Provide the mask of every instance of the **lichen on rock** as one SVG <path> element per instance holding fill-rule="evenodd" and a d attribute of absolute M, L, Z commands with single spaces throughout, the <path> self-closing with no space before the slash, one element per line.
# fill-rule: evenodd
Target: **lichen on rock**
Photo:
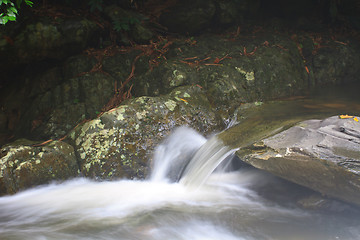
<path fill-rule="evenodd" d="M 58 141 L 54 141 L 43 146 L 33 146 L 34 142 L 18 140 L 2 148 L 0 156 L 0 195 L 7 194 L 12 194 L 20 190 L 34 186 L 48 183 L 55 180 L 65 180 L 78 175 L 78 166 L 74 150 L 72 146 L 64 142 Z"/>
<path fill-rule="evenodd" d="M 249 81 L 254 81 L 255 79 L 254 72 L 252 71 L 246 71 L 239 67 L 235 67 L 235 69 L 243 75 L 244 75 L 246 79 L 249 83 Z"/>
<path fill-rule="evenodd" d="M 148 172 L 148 161 L 152 156 L 151 152 L 161 139 L 177 126 L 186 125 L 193 127 L 198 130 L 205 133 L 212 133 L 222 127 L 222 121 L 212 110 L 207 98 L 200 88 L 195 86 L 185 86 L 173 90 L 170 94 L 159 97 L 148 97 L 144 96 L 127 101 L 126 104 L 120 106 L 105 113 L 98 118 L 88 122 L 77 128 L 70 135 L 80 158 L 80 166 L 82 174 L 86 176 L 103 179 L 124 178 L 144 178 Z"/>

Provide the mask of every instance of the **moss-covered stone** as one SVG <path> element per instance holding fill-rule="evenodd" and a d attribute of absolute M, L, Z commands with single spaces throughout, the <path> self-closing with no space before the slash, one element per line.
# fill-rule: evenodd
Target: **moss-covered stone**
<path fill-rule="evenodd" d="M 74 148 L 66 143 L 58 141 L 54 141 L 43 146 L 32 146 L 35 142 L 25 140 L 23 141 L 17 141 L 6 146 L 1 149 L 0 160 L 0 195 L 7 194 L 12 194 L 20 190 L 57 180 L 65 180 L 78 175 L 78 166 L 75 155 Z"/>
<path fill-rule="evenodd" d="M 161 97 L 141 97 L 130 100 L 124 104 L 103 114 L 103 115 L 76 128 L 70 135 L 75 147 L 80 160 L 80 167 L 83 175 L 91 177 L 104 179 L 119 178 L 143 178 L 147 175 L 148 169 L 148 161 L 151 157 L 151 153 L 157 143 L 173 129 L 177 126 L 187 125 L 196 129 L 201 132 L 209 134 L 223 127 L 221 119 L 213 112 L 207 99 L 203 92 L 199 87 L 194 86 L 192 87 L 183 87 L 177 88 L 169 94 Z"/>

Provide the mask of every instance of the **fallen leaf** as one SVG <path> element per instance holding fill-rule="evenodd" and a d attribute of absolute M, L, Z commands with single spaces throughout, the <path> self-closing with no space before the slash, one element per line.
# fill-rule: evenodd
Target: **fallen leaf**
<path fill-rule="evenodd" d="M 340 115 L 339 117 L 342 119 L 346 119 L 353 118 L 353 116 L 350 116 L 346 114 L 347 115 Z"/>
<path fill-rule="evenodd" d="M 307 66 L 305 66 L 305 68 L 308 74 L 310 74 L 309 70 Z"/>

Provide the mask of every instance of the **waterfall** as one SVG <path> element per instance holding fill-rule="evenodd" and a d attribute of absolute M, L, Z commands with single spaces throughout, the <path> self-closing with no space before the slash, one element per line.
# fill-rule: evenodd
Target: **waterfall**
<path fill-rule="evenodd" d="M 163 143 L 158 146 L 155 150 L 153 158 L 153 167 L 150 178 L 151 181 L 166 181 L 177 182 L 180 178 L 183 171 L 189 161 L 198 149 L 206 142 L 206 138 L 201 135 L 193 129 L 185 127 L 179 127 L 169 136 L 165 139 Z"/>
<path fill-rule="evenodd" d="M 223 144 L 216 136 L 214 136 L 202 145 L 189 162 L 184 171 L 180 180 L 180 183 L 184 184 L 185 186 L 197 188 L 201 186 L 218 166 L 226 159 L 234 153 L 237 149 L 231 149 Z"/>
<path fill-rule="evenodd" d="M 215 136 L 212 137 L 208 140 L 192 129 L 185 127 L 180 127 L 175 130 L 162 144 L 157 147 L 153 158 L 154 164 L 153 170 L 150 179 L 152 181 L 169 181 L 174 182 L 178 181 L 185 186 L 188 187 L 196 188 L 201 186 L 215 169 L 219 166 L 219 164 L 234 153 L 237 149 L 231 149 L 223 144 L 223 142 Z"/>

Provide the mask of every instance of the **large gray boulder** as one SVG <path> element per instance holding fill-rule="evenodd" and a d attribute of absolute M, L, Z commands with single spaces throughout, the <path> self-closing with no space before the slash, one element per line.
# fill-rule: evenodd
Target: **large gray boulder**
<path fill-rule="evenodd" d="M 360 126 L 359 117 L 343 119 L 338 116 L 334 116 L 323 120 L 309 120 L 301 122 L 289 129 L 251 145 L 238 151 L 237 154 L 242 160 L 257 168 L 265 170 L 286 179 L 296 183 L 310 188 L 328 196 L 352 203 L 360 204 Z"/>

